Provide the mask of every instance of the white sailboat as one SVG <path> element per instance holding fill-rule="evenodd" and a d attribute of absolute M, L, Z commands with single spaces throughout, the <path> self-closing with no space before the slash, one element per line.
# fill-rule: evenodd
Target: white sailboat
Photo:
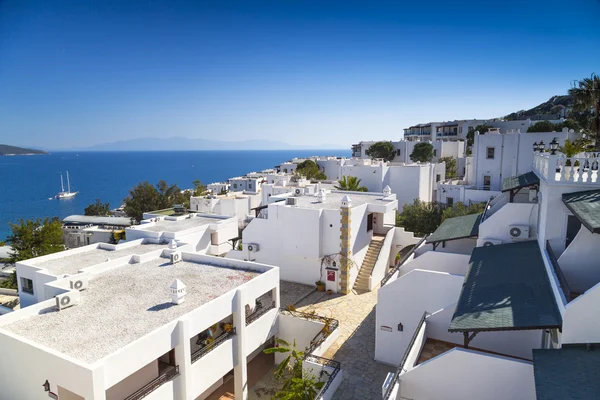
<path fill-rule="evenodd" d="M 67 191 L 65 191 L 62 173 L 61 176 L 61 192 L 60 192 L 54 197 L 57 199 L 62 199 L 71 198 L 75 196 L 78 192 L 76 191 L 71 193 L 70 180 L 68 171 L 66 172 L 67 176 Z"/>

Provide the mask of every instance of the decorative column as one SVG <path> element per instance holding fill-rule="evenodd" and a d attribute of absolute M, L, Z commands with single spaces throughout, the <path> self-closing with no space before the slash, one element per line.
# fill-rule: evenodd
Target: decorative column
<path fill-rule="evenodd" d="M 341 215 L 340 240 L 341 240 L 340 247 L 340 282 L 339 286 L 341 294 L 347 294 L 351 291 L 350 284 L 350 272 L 352 265 L 351 234 L 351 200 L 346 194 L 342 199 L 340 211 Z"/>

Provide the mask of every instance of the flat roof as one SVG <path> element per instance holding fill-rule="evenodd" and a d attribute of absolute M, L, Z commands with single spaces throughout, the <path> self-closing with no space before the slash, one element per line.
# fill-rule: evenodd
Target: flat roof
<path fill-rule="evenodd" d="M 589 191 L 586 191 L 562 194 L 562 201 L 578 220 L 592 233 L 600 233 L 600 190 L 593 190 Z"/>
<path fill-rule="evenodd" d="M 426 243 L 434 243 L 461 239 L 473 237 L 477 237 L 479 232 L 479 226 L 482 217 L 482 213 L 474 214 L 445 219 L 442 223 L 432 234 L 427 237 Z"/>
<path fill-rule="evenodd" d="M 539 177 L 532 171 L 516 176 L 505 178 L 502 185 L 502 192 L 511 190 L 518 189 L 535 185 L 539 185 L 540 181 Z"/>
<path fill-rule="evenodd" d="M 350 198 L 352 208 L 366 204 L 376 204 L 385 205 L 397 200 L 395 199 L 386 199 L 386 196 L 380 193 L 357 192 L 337 191 L 327 192 L 325 201 L 321 203 L 317 201 L 316 195 L 311 195 L 293 196 L 297 199 L 297 207 L 317 209 L 340 209 L 342 199 L 346 196 Z M 277 204 L 285 205 L 285 203 L 279 203 Z"/>
<path fill-rule="evenodd" d="M 92 363 L 120 349 L 156 329 L 169 323 L 259 275 L 261 271 L 251 271 L 188 261 L 171 264 L 167 258 L 157 258 L 148 262 L 123 265 L 91 277 L 88 290 L 81 291 L 80 303 L 60 311 L 51 306 L 38 314 L 4 325 L 3 329 L 87 363 Z M 177 277 L 188 287 L 184 303 L 177 305 L 171 303 L 169 287 Z"/>
<path fill-rule="evenodd" d="M 582 400 L 595 400 L 600 398 L 600 380 L 598 376 L 600 372 L 600 349 L 597 344 L 587 348 L 584 344 L 579 345 L 563 345 L 561 349 L 533 349 L 533 360 L 536 395 L 537 400 L 552 400 L 559 399 Z"/>
<path fill-rule="evenodd" d="M 132 227 L 134 229 L 152 232 L 163 232 L 163 231 L 176 233 L 182 231 L 209 224 L 221 222 L 225 219 L 223 218 L 201 216 L 193 216 L 190 218 L 186 218 L 174 220 L 161 219 L 157 222 L 148 224 L 142 224 Z"/>
<path fill-rule="evenodd" d="M 126 217 L 97 216 L 76 215 L 72 215 L 67 217 L 62 220 L 63 223 L 76 224 L 89 224 L 104 225 L 127 226 L 131 226 L 132 222 L 130 218 Z"/>
<path fill-rule="evenodd" d="M 31 265 L 46 269 L 51 273 L 56 275 L 71 274 L 77 273 L 80 269 L 96 265 L 104 262 L 108 259 L 113 260 L 121 257 L 145 254 L 152 251 L 160 249 L 166 249 L 169 244 L 149 244 L 141 244 L 120 248 L 116 250 L 111 250 L 99 247 L 90 249 L 84 252 L 78 251 L 65 251 L 63 257 L 52 259 L 45 261 L 29 263 Z"/>
<path fill-rule="evenodd" d="M 562 327 L 562 320 L 537 241 L 533 240 L 508 244 L 478 247 L 473 250 L 457 305 L 449 328 L 449 332 L 497 331 L 504 330 L 523 330 L 557 328 Z"/>

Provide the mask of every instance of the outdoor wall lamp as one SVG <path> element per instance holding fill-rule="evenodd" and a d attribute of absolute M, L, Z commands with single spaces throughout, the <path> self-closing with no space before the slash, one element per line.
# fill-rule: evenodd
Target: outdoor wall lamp
<path fill-rule="evenodd" d="M 403 324 L 401 323 L 399 323 L 397 327 L 398 331 L 402 332 L 403 330 Z"/>
<path fill-rule="evenodd" d="M 549 144 L 551 152 L 551 155 L 555 155 L 557 150 L 559 146 L 559 144 L 556 137 L 549 143 Z"/>
<path fill-rule="evenodd" d="M 543 152 L 545 149 L 545 144 L 543 140 L 541 140 L 538 145 L 538 148 L 540 152 Z"/>
<path fill-rule="evenodd" d="M 538 151 L 538 144 L 539 143 L 535 142 L 533 144 L 533 151 L 536 152 Z"/>

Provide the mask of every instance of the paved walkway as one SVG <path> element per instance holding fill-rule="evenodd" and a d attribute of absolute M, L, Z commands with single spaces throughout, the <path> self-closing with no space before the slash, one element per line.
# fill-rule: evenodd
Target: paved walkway
<path fill-rule="evenodd" d="M 298 303 L 297 310 L 305 312 L 313 310 L 320 315 L 337 319 L 340 323 L 340 336 L 323 356 L 342 362 L 343 380 L 333 399 L 353 399 L 360 400 L 381 398 L 382 394 L 381 387 L 386 377 L 388 372 L 393 372 L 394 368 L 374 361 L 375 345 L 375 306 L 377 302 L 377 290 L 358 295 L 353 293 L 345 296 L 339 295 L 324 295 L 320 293 L 313 293 Z"/>

